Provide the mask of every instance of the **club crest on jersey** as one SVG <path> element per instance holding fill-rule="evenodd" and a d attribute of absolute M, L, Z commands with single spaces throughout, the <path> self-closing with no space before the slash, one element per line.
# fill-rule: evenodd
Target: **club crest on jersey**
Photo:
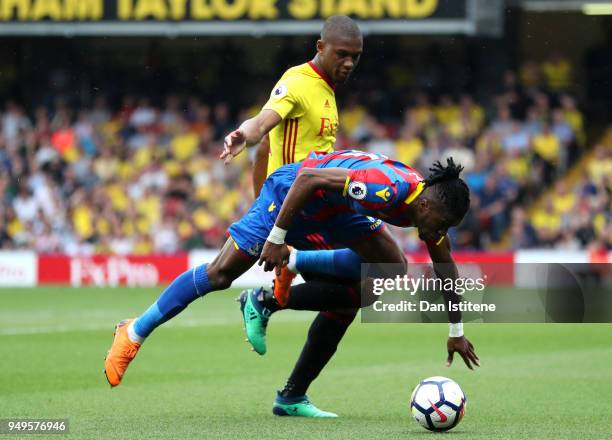
<path fill-rule="evenodd" d="M 251 256 L 258 257 L 261 252 L 263 248 L 264 243 L 259 242 L 255 242 L 248 250 L 247 248 L 247 253 L 251 255 Z"/>
<path fill-rule="evenodd" d="M 367 194 L 367 186 L 362 182 L 351 182 L 348 186 L 348 194 L 353 198 L 357 200 L 364 200 Z"/>
<path fill-rule="evenodd" d="M 284 97 L 288 94 L 288 90 L 287 86 L 283 83 L 281 83 L 271 92 L 271 97 L 278 100 Z"/>

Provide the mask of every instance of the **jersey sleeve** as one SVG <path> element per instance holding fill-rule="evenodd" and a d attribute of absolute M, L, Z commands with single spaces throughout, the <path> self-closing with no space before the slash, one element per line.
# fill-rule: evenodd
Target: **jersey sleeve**
<path fill-rule="evenodd" d="M 342 194 L 346 199 L 350 207 L 357 212 L 367 215 L 375 215 L 376 212 L 388 209 L 397 202 L 399 193 L 397 182 L 393 181 L 389 176 L 379 169 L 375 168 L 369 168 L 349 171 Z"/>
<path fill-rule="evenodd" d="M 299 117 L 302 115 L 304 106 L 304 88 L 298 77 L 287 77 L 280 80 L 275 86 L 270 95 L 269 99 L 263 108 L 275 111 L 284 119 L 289 115 L 292 117 Z"/>

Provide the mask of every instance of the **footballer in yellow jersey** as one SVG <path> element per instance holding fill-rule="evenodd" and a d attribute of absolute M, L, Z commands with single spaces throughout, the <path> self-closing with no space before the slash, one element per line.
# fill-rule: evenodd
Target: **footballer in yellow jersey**
<path fill-rule="evenodd" d="M 316 43 L 317 53 L 311 61 L 288 69 L 274 87 L 269 100 L 264 106 L 258 115 L 243 122 L 240 126 L 225 137 L 224 149 L 220 157 L 228 163 L 245 148 L 262 143 L 256 154 L 254 169 L 254 187 L 257 195 L 267 175 L 283 164 L 303 160 L 309 151 L 331 151 L 335 142 L 335 134 L 338 127 L 338 115 L 335 100 L 335 85 L 346 82 L 359 60 L 363 47 L 363 40 L 360 30 L 354 21 L 345 16 L 333 16 L 326 20 L 320 39 Z"/>
<path fill-rule="evenodd" d="M 269 175 L 282 165 L 304 160 L 310 151 L 332 152 L 336 139 L 336 131 L 338 127 L 338 114 L 335 98 L 335 86 L 324 72 L 311 61 L 288 69 L 275 86 L 268 101 L 262 108 L 274 111 L 281 116 L 282 121 L 269 132 L 270 146 L 267 174 Z"/>

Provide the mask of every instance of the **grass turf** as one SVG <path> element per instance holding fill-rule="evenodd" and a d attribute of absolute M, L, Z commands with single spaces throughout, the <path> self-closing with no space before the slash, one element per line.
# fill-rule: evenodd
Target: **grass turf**
<path fill-rule="evenodd" d="M 420 379 L 438 374 L 451 377 L 461 385 L 468 397 L 467 415 L 461 424 L 448 434 L 453 438 L 512 439 L 598 439 L 610 437 L 612 340 L 612 325 L 470 324 L 465 328 L 483 362 L 480 370 L 469 372 L 458 358 L 450 369 L 444 368 L 446 329 L 444 324 L 353 324 L 336 355 L 308 393 L 318 407 L 336 412 L 342 417 L 330 421 L 272 417 L 271 410 L 275 389 L 281 387 L 301 349 L 312 313 L 287 311 L 274 315 L 269 328 L 269 352 L 263 358 L 247 350 L 235 299 L 237 290 L 214 294 L 193 304 L 180 316 L 157 331 L 144 346 L 119 387 L 111 391 L 102 372 L 103 358 L 112 340 L 112 324 L 143 311 L 157 295 L 156 289 L 41 288 L 0 290 L 0 417 L 70 418 L 70 438 L 326 438 L 401 438 L 439 435 L 424 430 L 410 418 L 408 404 L 410 393 Z"/>

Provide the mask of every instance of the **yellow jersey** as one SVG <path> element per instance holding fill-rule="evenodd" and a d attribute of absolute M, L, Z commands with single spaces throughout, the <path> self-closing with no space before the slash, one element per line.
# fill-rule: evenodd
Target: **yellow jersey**
<path fill-rule="evenodd" d="M 263 108 L 275 111 L 282 118 L 282 122 L 272 129 L 269 134 L 270 142 L 270 154 L 267 171 L 268 175 L 284 164 L 292 163 L 304 160 L 310 151 L 317 151 L 328 152 L 332 151 L 336 140 L 336 132 L 339 126 L 334 86 L 325 73 L 319 70 L 315 64 L 310 62 L 289 68 L 282 76 L 275 86 L 268 101 Z"/>

